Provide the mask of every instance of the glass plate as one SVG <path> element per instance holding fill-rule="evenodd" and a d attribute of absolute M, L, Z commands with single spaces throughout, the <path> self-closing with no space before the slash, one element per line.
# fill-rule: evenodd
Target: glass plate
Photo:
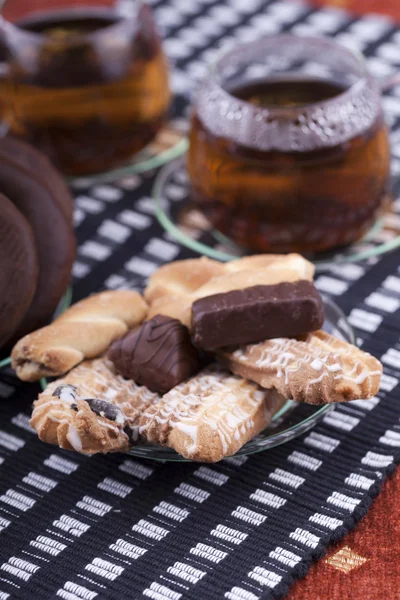
<path fill-rule="evenodd" d="M 326 405 L 318 406 L 295 402 L 289 399 L 285 404 L 274 416 L 271 423 L 265 430 L 243 446 L 236 455 L 243 456 L 256 453 L 284 443 L 300 435 L 310 429 L 329 412 L 334 409 L 334 405 Z M 325 312 L 325 320 L 323 329 L 344 340 L 354 344 L 355 340 L 353 331 L 341 309 L 329 298 L 323 297 Z M 134 446 L 129 454 L 133 456 L 157 460 L 189 462 L 172 449 L 150 444 Z"/>
<path fill-rule="evenodd" d="M 164 167 L 158 175 L 155 181 L 152 194 L 155 205 L 155 214 L 162 227 L 183 245 L 197 252 L 220 261 L 228 261 L 246 254 L 245 249 L 241 248 L 233 241 L 217 230 L 213 229 L 201 212 L 190 204 L 189 181 L 185 165 L 185 157 L 180 157 Z M 344 249 L 323 255 L 317 259 L 307 257 L 314 262 L 317 270 L 322 270 L 335 264 L 360 261 L 386 253 L 400 246 L 400 221 L 397 215 L 387 213 L 377 222 L 363 239 Z"/>
<path fill-rule="evenodd" d="M 132 159 L 120 167 L 109 170 L 104 172 L 75 177 L 68 178 L 69 183 L 76 186 L 83 185 L 90 185 L 114 181 L 135 174 L 143 173 L 164 165 L 179 157 L 187 151 L 188 147 L 188 140 L 185 136 L 187 126 L 186 122 L 179 120 L 172 120 L 164 126 L 153 141 L 140 152 L 132 157 Z"/>

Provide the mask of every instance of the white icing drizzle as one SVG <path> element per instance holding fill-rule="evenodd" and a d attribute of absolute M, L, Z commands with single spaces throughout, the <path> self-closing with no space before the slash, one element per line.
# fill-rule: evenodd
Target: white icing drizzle
<path fill-rule="evenodd" d="M 311 368 L 317 371 L 319 371 L 323 368 L 323 364 L 325 364 L 319 359 L 314 359 L 310 364 Z"/>
<path fill-rule="evenodd" d="M 58 418 L 54 415 L 50 414 L 49 416 L 50 420 L 56 423 L 61 423 L 64 421 Z"/>
<path fill-rule="evenodd" d="M 340 364 L 338 363 L 336 363 L 332 365 L 326 365 L 327 370 L 330 372 L 335 372 L 342 371 L 342 368 Z"/>
<path fill-rule="evenodd" d="M 192 454 L 196 451 L 197 445 L 197 441 L 198 427 L 195 425 L 189 425 L 183 422 L 179 422 L 175 424 L 176 428 L 184 433 L 192 440 L 192 444 L 187 447 L 188 453 Z"/>
<path fill-rule="evenodd" d="M 70 424 L 69 426 L 67 435 L 67 439 L 76 452 L 81 452 L 83 448 L 82 442 L 77 430 L 73 424 Z"/>
<path fill-rule="evenodd" d="M 125 424 L 126 419 L 124 415 L 122 410 L 120 410 L 117 414 L 115 421 L 116 424 L 121 426 Z"/>
<path fill-rule="evenodd" d="M 77 429 L 73 423 L 79 413 L 71 409 L 71 405 L 86 399 L 100 399 L 110 403 L 118 409 L 115 420 L 110 422 L 103 413 L 99 415 L 91 411 L 92 416 L 103 429 L 115 432 L 127 437 L 125 427 L 131 428 L 131 436 L 134 441 L 138 438 L 138 429 L 139 419 L 144 409 L 159 400 L 160 396 L 141 386 L 136 385 L 133 381 L 127 380 L 115 374 L 111 363 L 103 358 L 91 361 L 86 361 L 74 369 L 64 378 L 49 384 L 36 403 L 32 417 L 34 422 L 39 419 L 35 429 L 41 428 L 40 420 L 47 417 L 57 423 L 69 423 L 67 439 L 76 451 L 82 451 L 82 443 Z M 61 388 L 58 396 L 51 396 L 57 388 Z"/>
<path fill-rule="evenodd" d="M 77 391 L 75 387 L 76 386 L 68 385 L 62 385 L 64 386 L 60 386 L 60 393 L 58 397 L 63 401 L 69 403 L 67 404 L 71 404 L 74 403 L 77 396 Z"/>
<path fill-rule="evenodd" d="M 307 391 L 308 389 L 308 388 L 316 384 L 321 382 L 324 378 L 328 376 L 328 374 L 329 373 L 325 372 L 318 377 L 307 382 Z"/>
<path fill-rule="evenodd" d="M 250 378 L 253 370 L 255 379 L 259 381 L 265 386 L 274 386 L 282 392 L 288 395 L 292 394 L 292 381 L 297 394 L 320 394 L 320 383 L 327 377 L 331 382 L 333 395 L 342 393 L 346 394 L 348 386 L 341 387 L 343 379 L 352 383 L 353 394 L 368 394 L 372 384 L 376 387 L 377 382 L 372 383 L 372 378 L 380 375 L 379 364 L 377 360 L 348 343 L 338 339 L 324 332 L 319 331 L 308 335 L 305 341 L 293 339 L 278 338 L 237 348 L 233 353 L 224 355 L 231 362 L 233 370 L 238 364 L 238 372 Z M 330 387 L 326 386 L 324 400 L 329 392 Z M 243 370 L 239 369 L 239 364 L 243 364 Z M 315 378 L 312 371 L 319 373 Z M 245 370 L 245 365 L 249 367 L 249 372 Z M 279 380 L 284 379 L 284 386 Z"/>
<path fill-rule="evenodd" d="M 117 433 L 121 430 L 120 429 L 118 426 L 114 425 L 111 424 L 111 423 L 98 420 L 99 425 L 104 428 L 111 430 Z"/>
<path fill-rule="evenodd" d="M 179 385 L 163 397 L 160 402 L 145 412 L 141 420 L 140 433 L 145 436 L 149 431 L 152 435 L 156 427 L 161 437 L 166 434 L 168 439 L 169 431 L 176 429 L 186 435 L 188 439 L 184 444 L 185 456 L 197 456 L 201 450 L 202 436 L 207 430 L 217 436 L 220 442 L 223 455 L 228 455 L 241 446 L 240 441 L 247 439 L 255 426 L 253 416 L 273 398 L 275 407 L 277 397 L 275 393 L 260 388 L 255 384 L 244 380 L 216 367 L 209 367 L 189 381 Z M 265 420 L 264 426 L 270 421 L 272 410 L 262 411 L 261 415 Z"/>
<path fill-rule="evenodd" d="M 270 368 L 276 368 L 277 377 L 282 377 L 283 374 L 285 374 L 285 371 L 289 364 L 295 357 L 294 353 L 286 352 L 282 352 L 276 356 L 275 360 L 271 361 L 271 358 L 268 356 L 264 356 L 256 362 L 257 367 L 262 368 L 266 366 Z"/>
<path fill-rule="evenodd" d="M 104 393 L 102 397 L 102 399 L 111 403 L 113 403 L 113 401 L 115 398 L 118 392 L 118 391 L 110 387 L 108 387 Z"/>

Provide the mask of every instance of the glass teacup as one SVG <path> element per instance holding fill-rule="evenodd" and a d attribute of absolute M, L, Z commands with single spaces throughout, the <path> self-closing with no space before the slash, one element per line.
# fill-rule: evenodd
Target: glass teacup
<path fill-rule="evenodd" d="M 188 165 L 193 199 L 216 228 L 244 247 L 259 252 L 280 251 L 320 252 L 353 242 L 363 236 L 389 201 L 388 186 L 390 152 L 387 129 L 383 118 L 379 85 L 368 72 L 363 58 L 331 40 L 282 34 L 237 47 L 218 60 L 198 90 L 193 112 Z"/>
<path fill-rule="evenodd" d="M 132 13 L 128 16 L 120 14 L 116 8 L 101 0 L 87 7 L 85 0 L 76 0 L 72 3 L 57 0 L 49 10 L 49 1 L 37 0 L 29 4 L 29 9 L 20 10 L 19 0 L 8 0 L 1 11 L 0 30 L 4 62 L 0 85 L 0 118 L 4 130 L 23 137 L 47 154 L 60 169 L 69 174 L 80 174 L 103 171 L 123 162 L 151 141 L 162 124 L 170 102 L 167 67 L 150 8 L 138 0 L 132 0 Z M 18 15 L 17 20 L 12 21 L 7 15 Z"/>

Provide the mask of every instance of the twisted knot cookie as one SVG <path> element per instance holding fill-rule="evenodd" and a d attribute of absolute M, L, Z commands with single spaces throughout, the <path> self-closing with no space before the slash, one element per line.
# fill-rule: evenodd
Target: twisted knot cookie
<path fill-rule="evenodd" d="M 57 445 L 62 448 L 88 454 L 115 452 L 126 452 L 138 439 L 138 428 L 140 415 L 153 403 L 159 401 L 160 396 L 116 374 L 111 363 L 105 359 L 101 358 L 96 360 L 84 362 L 70 371 L 66 377 L 50 383 L 35 403 L 30 423 L 42 441 Z"/>
<path fill-rule="evenodd" d="M 300 280 L 312 281 L 314 273 L 314 265 L 297 254 L 287 255 L 263 255 L 246 257 L 223 264 L 207 258 L 193 259 L 173 262 L 160 268 L 150 278 L 144 294 L 149 306 L 148 318 L 161 314 L 178 319 L 189 328 L 191 327 L 191 309 L 193 302 L 201 298 L 231 291 L 259 285 L 272 285 L 284 282 L 294 282 Z"/>
<path fill-rule="evenodd" d="M 255 382 L 267 389 L 273 388 L 288 398 L 312 404 L 320 404 L 370 398 L 378 392 L 382 370 L 382 364 L 369 354 L 344 341 L 338 339 L 323 331 L 319 331 L 308 334 L 301 339 L 278 338 L 233 349 L 224 349 L 217 353 L 223 363 L 234 373 Z"/>
<path fill-rule="evenodd" d="M 95 358 L 104 353 L 112 342 L 126 334 L 128 330 L 140 324 L 145 318 L 147 311 L 147 304 L 136 291 L 119 290 L 103 292 L 91 296 L 72 306 L 50 325 L 25 336 L 14 347 L 11 354 L 12 364 L 19 378 L 25 381 L 36 381 L 42 377 L 62 375 L 86 358 Z"/>

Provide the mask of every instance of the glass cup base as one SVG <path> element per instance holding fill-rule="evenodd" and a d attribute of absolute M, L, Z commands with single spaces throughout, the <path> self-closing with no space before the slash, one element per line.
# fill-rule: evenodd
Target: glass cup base
<path fill-rule="evenodd" d="M 204 215 L 190 203 L 190 186 L 184 157 L 180 157 L 163 168 L 158 175 L 154 184 L 152 195 L 157 218 L 164 229 L 182 245 L 201 254 L 220 261 L 229 261 L 249 253 L 224 234 L 213 228 Z M 378 219 L 367 234 L 360 240 L 344 248 L 316 256 L 307 256 L 315 265 L 317 271 L 324 270 L 332 266 L 344 263 L 363 261 L 391 251 L 400 246 L 400 221 L 389 211 Z"/>

